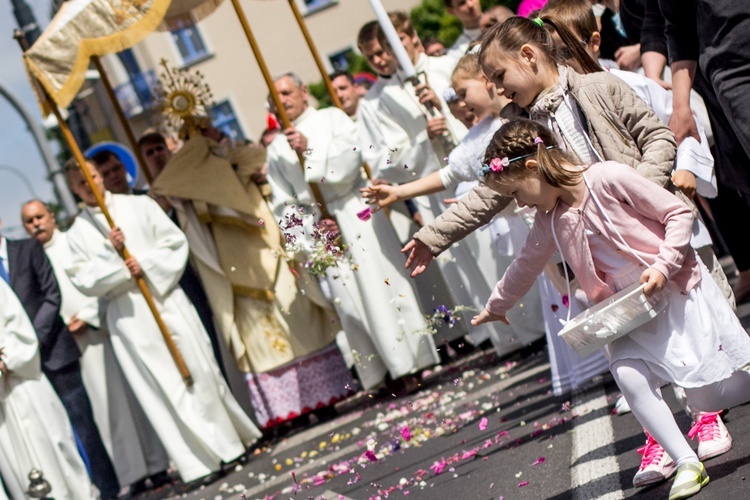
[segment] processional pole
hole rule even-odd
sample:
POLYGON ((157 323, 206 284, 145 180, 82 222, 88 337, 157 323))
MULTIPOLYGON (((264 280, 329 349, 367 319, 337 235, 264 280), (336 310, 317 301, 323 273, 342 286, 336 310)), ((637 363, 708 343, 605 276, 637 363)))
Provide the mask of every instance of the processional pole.
MULTIPOLYGON (((39 84, 35 76, 29 72, 31 83, 36 89, 44 108, 50 109, 56 118, 60 129, 84 177, 96 200, 97 204, 111 229, 116 227, 107 207, 102 194, 99 190, 86 166, 86 160, 63 117, 57 104, 49 95, 43 86, 39 84)), ((157 308, 155 302, 146 282, 143 277, 135 277, 136 282, 158 326, 170 353, 186 385, 191 386, 193 382, 192 377, 184 360, 157 308)), ((21 31, 17 29, 14 34, 24 54, 27 48, 21 31)), ((125 260, 132 256, 124 245, 119 255, 125 260)))
MULTIPOLYGON (((316 47, 297 5, 296 0, 288 0, 288 2, 305 40, 310 50, 324 83, 328 93, 334 105, 338 108, 343 110, 343 106, 336 93, 329 75, 324 65, 319 52, 316 47)), ((363 168, 368 179, 372 181, 372 173, 369 166, 365 161, 363 168)))
POLYGON ((114 108, 121 126, 124 130, 133 151, 137 159, 140 169, 149 185, 153 184, 154 179, 150 172, 140 149, 129 121, 116 96, 110 80, 104 69, 99 56, 90 56, 100 76, 101 81, 114 108))
MULTIPOLYGON (((283 128, 287 129, 292 126, 291 122, 276 90, 273 79, 270 73, 241 6, 239 0, 231 0, 236 13, 244 31, 252 51, 260 69, 281 122, 283 128)), ((312 182, 308 184, 323 217, 327 219, 334 219, 328 210, 325 201, 318 185, 312 182)), ((295 150, 304 176, 305 174, 305 158, 301 152, 295 150)))

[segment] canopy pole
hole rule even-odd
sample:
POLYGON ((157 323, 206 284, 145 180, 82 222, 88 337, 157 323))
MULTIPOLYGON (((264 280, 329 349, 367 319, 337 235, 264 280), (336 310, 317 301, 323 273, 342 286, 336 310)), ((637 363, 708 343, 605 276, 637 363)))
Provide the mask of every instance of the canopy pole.
MULTIPOLYGON (((331 80, 324 65, 321 57, 305 23, 295 0, 288 0, 288 1, 298 25, 308 46, 323 80, 328 93, 334 105, 338 108, 343 110, 343 106, 335 91, 331 80)), ((368 164, 365 161, 362 165, 368 180, 372 181, 372 173, 368 164)))
POLYGON ((91 58, 100 76, 101 81, 114 108, 120 123, 126 135, 139 164, 140 169, 149 185, 153 184, 153 177, 147 166, 129 121, 122 108, 115 94, 110 80, 104 69, 99 56, 93 55, 91 58))
MULTIPOLYGON (((57 119, 59 128, 96 200, 97 204, 111 229, 116 227, 104 201, 103 195, 99 190, 86 166, 86 161, 80 148, 76 142, 71 131, 64 119, 57 104, 37 81, 35 77, 29 73, 31 84, 36 87, 37 93, 44 102, 44 107, 50 109, 57 119)), ((190 372, 181 354, 159 312, 144 277, 135 277, 136 282, 158 326, 170 353, 181 375, 187 386, 191 386, 193 382, 190 372)), ((125 260, 132 256, 124 245, 119 254, 125 260)), ((23 37, 16 37, 24 53, 26 48, 23 37)))
MULTIPOLYGON (((281 122, 283 129, 289 129, 292 125, 280 99, 273 80, 254 36, 241 6, 239 0, 231 0, 238 18, 241 24, 252 51, 260 69, 281 122)), ((316 183, 308 183, 310 189, 324 219, 334 219, 328 210, 326 204, 319 187, 316 183)), ((305 175, 305 160, 302 152, 296 151, 297 156, 304 175, 305 175)))
MULTIPOLYGON (((193 382, 190 372, 167 326, 164 322, 152 296, 145 279, 141 277, 135 277, 136 283, 144 298, 157 324, 169 351, 181 375, 187 386, 191 386, 193 382)), ((105 203, 102 194, 94 183, 93 179, 86 166, 86 161, 69 128, 63 119, 56 103, 50 103, 64 137, 74 155, 77 163, 96 199, 97 204, 111 229, 116 227, 105 203)), ((124 261, 132 256, 124 245, 120 254, 124 261)))

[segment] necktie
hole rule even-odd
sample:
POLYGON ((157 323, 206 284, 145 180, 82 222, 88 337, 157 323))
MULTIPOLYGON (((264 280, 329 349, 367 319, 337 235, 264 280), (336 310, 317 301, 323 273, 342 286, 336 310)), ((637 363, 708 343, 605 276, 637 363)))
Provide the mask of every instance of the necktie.
POLYGON ((5 263, 3 257, 0 257, 0 278, 2 278, 5 282, 9 284, 9 277, 8 273, 5 268, 5 263))

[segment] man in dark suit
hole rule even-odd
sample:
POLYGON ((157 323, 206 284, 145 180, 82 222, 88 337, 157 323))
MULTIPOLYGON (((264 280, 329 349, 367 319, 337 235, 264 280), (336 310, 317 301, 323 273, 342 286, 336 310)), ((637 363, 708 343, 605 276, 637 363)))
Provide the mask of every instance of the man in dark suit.
POLYGON ((60 315, 61 296, 53 270, 41 244, 36 239, 9 240, 0 234, 0 279, 5 279, 18 297, 33 324, 39 341, 42 369, 61 400, 88 458, 93 483, 99 488, 102 499, 117 499, 120 487, 115 471, 95 424, 90 401, 83 385, 79 360, 81 354, 76 342, 60 315))

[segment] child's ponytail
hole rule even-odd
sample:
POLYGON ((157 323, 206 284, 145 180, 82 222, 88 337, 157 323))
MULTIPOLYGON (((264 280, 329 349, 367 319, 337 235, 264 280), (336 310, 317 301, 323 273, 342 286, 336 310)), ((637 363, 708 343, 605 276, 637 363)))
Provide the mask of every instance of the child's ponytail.
POLYGON ((594 33, 598 31, 596 20, 588 0, 551 0, 540 10, 540 18, 550 32, 556 32, 566 47, 556 53, 559 63, 566 64, 571 59, 576 59, 584 73, 591 73, 603 71, 603 69, 595 59, 585 50, 585 46, 590 42, 594 33))

